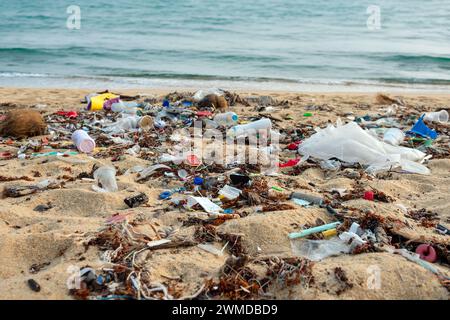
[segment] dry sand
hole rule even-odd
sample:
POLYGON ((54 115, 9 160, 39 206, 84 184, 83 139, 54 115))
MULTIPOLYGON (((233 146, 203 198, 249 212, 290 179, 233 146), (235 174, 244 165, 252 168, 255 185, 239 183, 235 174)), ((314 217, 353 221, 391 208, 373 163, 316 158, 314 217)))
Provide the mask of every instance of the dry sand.
MULTIPOLYGON (((67 183, 64 189, 49 190, 24 197, 0 199, 0 299, 71 299, 66 284, 69 266, 101 267, 100 253, 93 245, 86 249, 82 244, 83 234, 96 231, 103 226, 106 218, 118 212, 131 212, 136 215, 140 213, 161 229, 170 226, 178 230, 179 234, 192 235, 193 228, 182 228, 178 218, 184 214, 176 211, 154 213, 163 205, 157 195, 165 188, 157 181, 151 180, 143 185, 134 182, 134 175, 118 176, 119 192, 102 194, 92 191, 91 184, 78 180, 67 183), (150 198, 150 206, 128 209, 122 200, 137 191, 145 192, 150 198), (41 285, 41 292, 32 292, 26 282, 31 277, 41 285), (47 211, 39 212, 33 210, 37 205, 49 203, 54 207, 47 211), (48 264, 35 274, 31 274, 29 268, 35 264, 48 264)), ((314 263, 313 270, 316 284, 306 288, 300 285, 287 288, 281 286, 270 288, 277 299, 449 299, 449 293, 434 274, 400 256, 386 253, 364 253, 357 255, 342 255, 314 263), (334 267, 342 267, 353 286, 338 295, 339 286, 333 273, 334 267), (367 284, 371 265, 381 269, 381 289, 368 289, 367 284)), ((227 221, 218 230, 244 234, 244 246, 252 256, 292 256, 291 246, 286 234, 298 230, 297 226, 308 223, 313 226, 319 218, 327 222, 331 221, 325 210, 317 207, 309 208, 297 207, 293 210, 254 213, 245 218, 227 221)), ((384 179, 360 178, 360 183, 381 190, 409 208, 425 208, 438 213, 442 223, 450 226, 450 159, 431 160, 427 165, 433 173, 428 176, 395 173, 384 179)), ((290 107, 277 107, 270 114, 282 118, 289 113, 294 119, 281 122, 280 127, 294 127, 296 123, 307 122, 322 124, 329 120, 333 122, 347 111, 361 116, 379 111, 374 94, 303 94, 268 92, 275 99, 291 101, 290 107), (301 117, 309 104, 328 106, 327 110, 312 111, 315 115, 311 118, 301 117)), ((218 257, 195 247, 159 250, 148 255, 145 262, 155 281, 167 282, 167 277, 181 277, 180 285, 187 296, 196 292, 206 279, 217 276, 227 257, 218 257)), ((84 107, 80 101, 90 90, 30 89, 0 88, 1 111, 8 110, 6 103, 16 104, 15 108, 35 106, 38 110, 46 112, 57 110, 78 110, 84 107)), ((75 176, 82 172, 90 171, 94 163, 110 163, 110 159, 93 160, 82 154, 76 158, 87 160, 86 164, 72 164, 57 160, 46 162, 42 159, 24 160, 0 160, 0 177, 30 176, 36 182, 47 177, 56 177, 68 174, 75 176), (35 177, 37 171, 41 177, 35 177)), ((273 185, 308 188, 313 192, 335 188, 351 188, 355 181, 340 175, 326 175, 320 169, 312 168, 292 177, 282 176, 268 179, 273 185)), ((409 94, 400 97, 422 111, 437 110, 450 105, 450 95, 409 94)), ((361 199, 348 200, 344 205, 353 208, 370 208, 379 215, 407 220, 394 203, 371 202, 361 199)), ((411 239, 422 235, 424 240, 433 240, 450 245, 450 237, 439 235, 419 225, 411 219, 407 219, 410 227, 401 231, 411 239)), ((115 167, 126 169, 138 164, 148 165, 148 161, 127 156, 125 160, 114 162, 115 167)), ((230 109, 241 115, 258 114, 253 107, 235 106, 230 109)), ((126 90, 122 94, 148 93, 160 97, 166 91, 126 90)), ((11 181, 0 185, 31 184, 26 181, 11 181)), ((154 238, 154 230, 143 227, 142 232, 154 238)), ((13 151, 17 149, 2 144, 1 151, 13 151)), ((445 274, 450 275, 449 266, 438 266, 445 274)), ((253 92, 240 92, 241 96, 260 94, 253 92)))

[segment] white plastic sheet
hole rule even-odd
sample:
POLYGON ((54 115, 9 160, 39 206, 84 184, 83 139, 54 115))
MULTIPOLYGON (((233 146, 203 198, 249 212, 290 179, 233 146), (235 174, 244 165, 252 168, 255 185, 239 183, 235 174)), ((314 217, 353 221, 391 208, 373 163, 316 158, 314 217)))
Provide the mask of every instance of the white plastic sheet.
POLYGON ((363 130, 356 122, 351 122, 345 125, 329 126, 324 129, 320 129, 313 135, 300 144, 298 150, 300 154, 314 157, 320 159, 327 160, 332 158, 336 158, 342 161, 352 163, 357 163, 368 166, 368 171, 375 172, 389 169, 395 167, 400 167, 404 170, 413 173, 426 174, 430 173, 429 169, 419 163, 427 156, 422 152, 418 150, 399 146, 392 146, 371 135, 367 130, 363 130))

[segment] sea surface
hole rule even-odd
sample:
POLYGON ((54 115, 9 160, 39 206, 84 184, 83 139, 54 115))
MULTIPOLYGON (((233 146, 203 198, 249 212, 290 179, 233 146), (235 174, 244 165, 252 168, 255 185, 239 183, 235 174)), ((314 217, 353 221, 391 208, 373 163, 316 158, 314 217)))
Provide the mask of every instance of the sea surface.
POLYGON ((124 88, 211 87, 272 90, 339 91, 374 91, 380 89, 434 91, 448 92, 450 85, 450 0, 444 0, 333 0, 276 0, 272 1, 240 0, 207 1, 193 0, 108 0, 70 0, 0 0, 0 86, 43 87, 124 88), (68 7, 74 5, 80 8, 80 29, 74 29, 73 11, 67 12, 68 7))

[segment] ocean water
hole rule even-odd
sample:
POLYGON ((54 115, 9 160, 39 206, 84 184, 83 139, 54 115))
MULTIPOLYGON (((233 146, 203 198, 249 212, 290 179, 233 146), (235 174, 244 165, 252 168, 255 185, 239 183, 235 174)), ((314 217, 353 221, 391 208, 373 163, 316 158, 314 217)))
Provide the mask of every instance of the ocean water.
POLYGON ((141 87, 211 87, 292 90, 364 91, 385 88, 396 90, 430 90, 445 91, 450 88, 450 2, 446 0, 353 0, 279 0, 267 1, 245 0, 202 1, 198 0, 133 0, 96 1, 80 0, 0 0, 0 86, 128 88, 141 87), (80 29, 67 29, 67 9, 72 4, 80 7, 80 29), (379 18, 367 10, 370 5, 377 5, 380 10, 379 18), (374 22, 379 21, 379 30, 374 22))

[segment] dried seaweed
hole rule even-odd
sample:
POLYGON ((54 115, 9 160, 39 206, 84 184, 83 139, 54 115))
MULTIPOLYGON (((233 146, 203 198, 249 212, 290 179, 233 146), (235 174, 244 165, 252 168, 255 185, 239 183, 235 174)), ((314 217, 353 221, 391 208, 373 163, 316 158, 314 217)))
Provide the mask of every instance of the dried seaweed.
POLYGON ((2 176, 0 174, 0 182, 5 182, 21 180, 29 181, 33 181, 33 179, 27 176, 14 177, 10 177, 2 176))
POLYGON ((338 267, 337 267, 335 268, 334 269, 334 275, 339 285, 339 287, 336 293, 338 296, 347 290, 352 288, 353 286, 353 284, 349 282, 349 280, 345 272, 342 268, 338 267))
POLYGON ((428 210, 424 208, 417 210, 409 211, 407 215, 404 215, 412 219, 417 221, 423 226, 427 228, 434 228, 438 224, 440 219, 438 214, 434 212, 428 210))
POLYGON ((218 233, 218 235, 222 241, 227 242, 228 242, 228 249, 231 254, 237 257, 242 256, 247 254, 247 252, 244 247, 242 243, 242 235, 233 234, 227 233, 218 233))
POLYGON ((378 226, 382 225, 386 222, 385 221, 384 217, 381 216, 371 212, 369 212, 363 217, 359 220, 359 225, 360 223, 361 228, 370 230, 374 233, 378 226))

